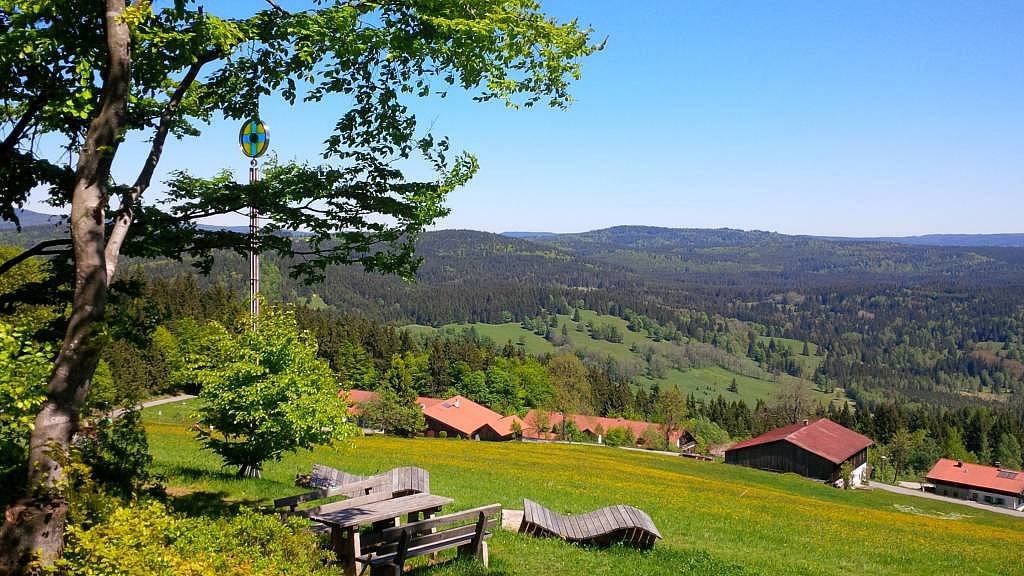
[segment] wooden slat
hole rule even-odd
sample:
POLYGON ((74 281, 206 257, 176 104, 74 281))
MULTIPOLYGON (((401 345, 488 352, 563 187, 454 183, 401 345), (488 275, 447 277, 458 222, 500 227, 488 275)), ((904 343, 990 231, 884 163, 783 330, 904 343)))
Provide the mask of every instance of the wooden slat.
POLYGON ((524 499, 524 533, 536 535, 552 535, 573 541, 607 544, 613 541, 622 541, 638 547, 649 548, 661 536, 650 517, 642 511, 631 506, 623 505, 610 506, 575 516, 559 514, 528 499, 524 499))
POLYGON ((366 524, 370 524, 377 521, 404 516, 411 514, 442 507, 453 502, 450 498, 426 494, 416 494, 372 503, 363 506, 321 514, 311 515, 311 519, 328 525, 346 528, 366 524))

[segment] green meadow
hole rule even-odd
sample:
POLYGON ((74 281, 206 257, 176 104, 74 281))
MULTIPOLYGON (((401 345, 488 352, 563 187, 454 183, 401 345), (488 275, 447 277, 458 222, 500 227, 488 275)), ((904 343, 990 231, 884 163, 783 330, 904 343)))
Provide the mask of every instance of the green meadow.
MULTIPOLYGON (((615 503, 631 504, 647 511, 665 536, 650 553, 621 548, 599 550, 499 531, 491 541, 491 575, 718 575, 809 576, 862 574, 1011 576, 1024 574, 1024 519, 946 503, 867 490, 841 491, 797 477, 655 454, 596 446, 362 437, 345 444, 287 456, 282 461, 268 463, 262 479, 238 480, 212 454, 200 449, 189 430, 193 401, 147 409, 144 414, 156 473, 163 477, 180 510, 208 514, 237 504, 266 507, 273 498, 298 493, 293 478, 317 462, 365 475, 404 465, 422 466, 430 472, 432 492, 455 498, 451 511, 497 502, 508 508, 521 508, 524 496, 564 512, 576 513, 615 503)), ((417 574, 464 576, 485 572, 471 563, 447 563, 418 569, 417 574)))

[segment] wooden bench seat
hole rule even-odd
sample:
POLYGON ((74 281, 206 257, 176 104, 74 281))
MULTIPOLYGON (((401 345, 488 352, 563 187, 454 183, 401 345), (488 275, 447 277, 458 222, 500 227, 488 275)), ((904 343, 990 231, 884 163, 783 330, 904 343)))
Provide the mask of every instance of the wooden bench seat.
POLYGON ((360 556, 359 561, 370 566, 372 576, 400 576, 407 559, 448 549, 457 548, 459 556, 473 556, 480 560, 484 566, 488 565, 487 539, 500 523, 501 504, 491 505, 384 529, 379 533, 366 538, 367 545, 371 545, 376 549, 373 553, 360 556))

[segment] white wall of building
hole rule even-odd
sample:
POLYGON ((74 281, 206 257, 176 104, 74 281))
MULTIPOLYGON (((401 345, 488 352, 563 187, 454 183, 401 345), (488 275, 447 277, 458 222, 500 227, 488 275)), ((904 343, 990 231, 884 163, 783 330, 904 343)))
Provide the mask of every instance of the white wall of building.
POLYGON ((979 489, 968 488, 935 482, 935 494, 942 496, 946 496, 966 500, 970 500, 982 503, 1018 510, 1024 510, 1024 498, 995 493, 979 489))

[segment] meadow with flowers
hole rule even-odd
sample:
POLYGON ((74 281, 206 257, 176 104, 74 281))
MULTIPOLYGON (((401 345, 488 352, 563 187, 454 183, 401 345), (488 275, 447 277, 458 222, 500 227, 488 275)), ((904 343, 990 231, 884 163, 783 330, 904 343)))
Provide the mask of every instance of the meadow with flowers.
MULTIPOLYGON (((616 503, 632 504, 648 512, 664 536, 650 553, 621 548, 596 550, 499 531, 491 540, 491 574, 562 574, 588 576, 620 574, 783 575, 898 574, 902 575, 969 574, 1010 576, 1024 574, 1024 519, 947 503, 869 490, 841 491, 797 477, 650 453, 587 445, 476 442, 456 440, 366 437, 269 462, 261 479, 239 479, 212 454, 201 449, 189 430, 195 406, 188 402, 145 410, 144 416, 156 472, 182 508, 215 513, 218 507, 269 508, 271 499, 299 492, 293 480, 317 462, 359 474, 369 474, 408 464, 429 470, 432 492, 455 498, 451 511, 497 502, 509 509, 521 509, 524 496, 563 512, 576 513, 616 503)), ((416 573, 463 575, 485 573, 478 565, 458 562, 418 568, 416 573)))

